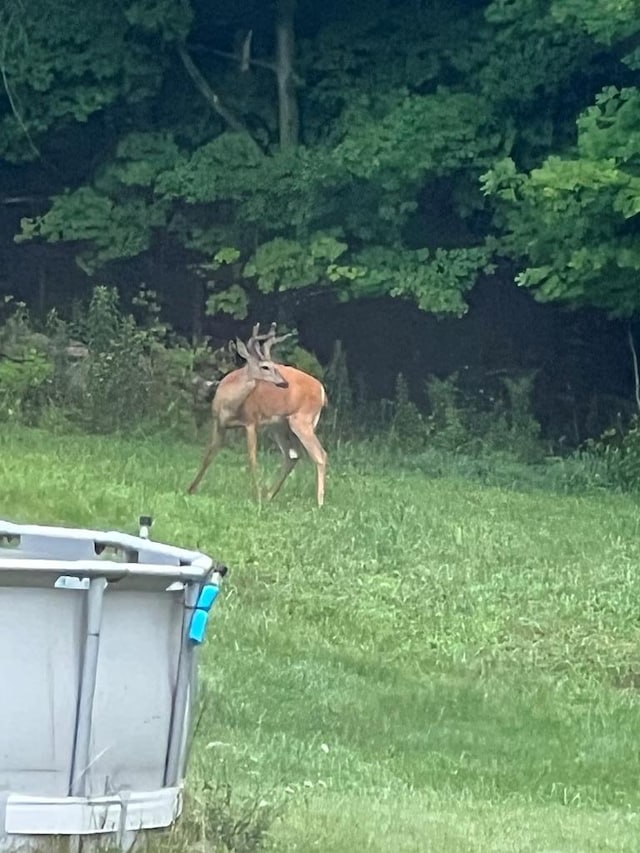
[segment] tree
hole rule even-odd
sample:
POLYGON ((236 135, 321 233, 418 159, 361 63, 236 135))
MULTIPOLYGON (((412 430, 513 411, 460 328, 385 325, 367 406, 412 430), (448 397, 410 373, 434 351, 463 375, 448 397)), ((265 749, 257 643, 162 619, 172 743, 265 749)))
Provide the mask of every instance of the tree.
MULTIPOLYGON (((465 295, 481 274, 492 272, 494 199, 481 195, 479 178, 507 156, 524 168, 568 138, 573 117, 594 93, 594 82, 603 72, 602 48, 566 8, 564 18, 548 0, 498 0, 487 5, 437 2, 424 6, 408 0, 371 0, 348 9, 336 1, 319 9, 309 0, 278 0, 273 7, 251 0, 233 4, 142 0, 109 10, 89 0, 87 30, 73 0, 67 0, 52 33, 23 16, 18 22, 26 38, 17 42, 5 67, 8 91, 19 93, 4 118, 14 134, 3 146, 16 158, 19 138, 26 157, 42 144, 49 151, 82 120, 109 130, 103 145, 92 144, 92 162, 40 215, 24 221, 21 238, 79 243, 78 261, 90 273, 130 259, 155 256, 157 244, 173 246, 180 263, 205 283, 209 311, 245 316, 258 293, 293 301, 324 292, 344 300, 386 294, 413 300, 424 310, 460 314, 466 310, 465 295), (51 70, 41 97, 35 66, 54 70, 62 55, 67 68, 59 79, 51 70), (98 100, 99 80, 105 80, 105 93, 98 100), (53 111, 48 101, 65 105, 53 111)), ((51 0, 36 0, 43 17, 51 0)))
MULTIPOLYGON (((167 67, 167 57, 150 38, 131 38, 136 22, 146 14, 144 1, 129 4, 126 8, 77 0, 34 0, 26 6, 16 0, 7 0, 0 13, 0 26, 3 36, 0 57, 0 68, 6 101, 0 120, 0 151, 5 159, 19 162, 56 153, 57 144, 67 129, 77 124, 82 125, 97 117, 103 120, 99 132, 108 130, 107 111, 120 112, 121 121, 131 120, 136 111, 158 91, 167 67)), ((165 1, 162 20, 157 16, 155 26, 162 29, 163 35, 183 33, 189 28, 189 9, 165 1)))
POLYGON ((534 289, 538 298, 600 308, 618 316, 631 316, 640 310, 638 275, 640 268, 640 92, 636 85, 623 85, 636 81, 640 62, 640 20, 637 14, 640 4, 628 0, 624 3, 559 0, 552 5, 552 15, 561 22, 573 21, 575 25, 609 46, 616 65, 612 70, 612 85, 605 86, 577 119, 575 141, 545 158, 536 168, 520 171, 511 157, 497 163, 484 176, 484 192, 500 200, 499 223, 503 231, 500 250, 521 264, 518 283, 534 289))

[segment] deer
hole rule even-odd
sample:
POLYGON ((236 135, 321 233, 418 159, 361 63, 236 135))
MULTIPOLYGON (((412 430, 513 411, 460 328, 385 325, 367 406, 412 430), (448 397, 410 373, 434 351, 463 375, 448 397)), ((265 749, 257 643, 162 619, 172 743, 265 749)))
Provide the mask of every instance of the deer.
POLYGON ((271 355, 272 347, 291 335, 276 336, 276 324, 272 323, 268 334, 259 334, 259 323, 253 327, 252 334, 246 345, 237 338, 233 349, 247 362, 243 367, 230 372, 220 381, 211 403, 213 424, 211 438, 200 467, 188 490, 191 495, 196 491, 205 473, 223 444, 228 428, 245 428, 249 462, 256 492, 259 496, 257 451, 258 445, 258 429, 269 426, 283 457, 282 469, 278 478, 267 494, 267 499, 272 500, 278 493, 304 450, 315 464, 317 472, 316 504, 321 507, 324 502, 327 454, 315 433, 323 409, 327 403, 327 395, 323 384, 313 376, 297 368, 275 362, 271 355))

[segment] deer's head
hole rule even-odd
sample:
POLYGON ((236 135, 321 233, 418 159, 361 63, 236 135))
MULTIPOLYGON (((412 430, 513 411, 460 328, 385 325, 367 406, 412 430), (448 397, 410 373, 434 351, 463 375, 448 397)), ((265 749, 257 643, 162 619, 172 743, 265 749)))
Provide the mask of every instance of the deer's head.
POLYGON ((241 340, 237 339, 235 343, 235 350, 246 362, 246 367, 249 378, 253 380, 260 380, 268 382, 282 388, 287 388, 289 384, 279 370, 277 365, 269 358, 265 357, 258 344, 255 336, 252 336, 246 346, 241 340))

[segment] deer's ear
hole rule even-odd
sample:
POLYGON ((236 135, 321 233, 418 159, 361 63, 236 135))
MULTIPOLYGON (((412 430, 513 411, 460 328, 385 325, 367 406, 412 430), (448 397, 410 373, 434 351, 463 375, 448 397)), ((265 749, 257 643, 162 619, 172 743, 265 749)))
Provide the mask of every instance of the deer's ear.
POLYGON ((249 352, 247 348, 244 343, 240 340, 236 338, 235 347, 236 351, 239 356, 244 359, 248 361, 251 357, 249 352))

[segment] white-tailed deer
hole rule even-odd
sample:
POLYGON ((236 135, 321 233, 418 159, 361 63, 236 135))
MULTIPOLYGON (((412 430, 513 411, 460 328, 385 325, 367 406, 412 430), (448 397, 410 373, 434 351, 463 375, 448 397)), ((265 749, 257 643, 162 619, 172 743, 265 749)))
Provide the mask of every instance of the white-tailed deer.
POLYGON ((274 345, 288 336, 276 337, 274 323, 267 334, 259 335, 259 323, 246 346, 240 341, 236 341, 236 351, 246 362, 245 366, 226 375, 219 384, 212 402, 213 429, 211 439, 200 468, 188 491, 194 493, 206 471, 223 444, 226 430, 243 426, 246 432, 249 460, 256 490, 258 489, 257 440, 258 429, 263 426, 270 426, 283 456, 283 464, 280 476, 268 493, 268 499, 275 497, 298 460, 303 448, 317 467, 317 504, 323 506, 327 455, 315 433, 322 410, 328 399, 323 385, 316 378, 297 368, 275 363, 271 357, 271 350, 274 345))

